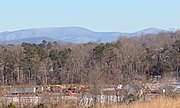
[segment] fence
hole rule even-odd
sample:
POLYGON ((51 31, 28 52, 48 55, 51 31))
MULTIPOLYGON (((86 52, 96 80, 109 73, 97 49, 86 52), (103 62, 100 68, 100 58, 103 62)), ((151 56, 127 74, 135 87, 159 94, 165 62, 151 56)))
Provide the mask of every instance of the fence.
MULTIPOLYGON (((94 101, 93 102, 93 97, 91 96, 82 96, 84 97, 78 96, 61 96, 63 95, 59 96, 46 96, 40 95, 42 96, 6 96, 0 97, 0 103, 1 105, 4 104, 14 103, 15 104, 18 106, 30 106, 35 105, 40 103, 48 105, 52 105, 55 104, 53 105, 60 103, 64 103, 62 104, 74 106, 84 105, 89 106, 87 105, 92 105, 94 101)), ((122 100, 121 99, 119 96, 113 95, 98 95, 97 97, 97 101, 102 104, 105 103, 114 103, 122 100)))

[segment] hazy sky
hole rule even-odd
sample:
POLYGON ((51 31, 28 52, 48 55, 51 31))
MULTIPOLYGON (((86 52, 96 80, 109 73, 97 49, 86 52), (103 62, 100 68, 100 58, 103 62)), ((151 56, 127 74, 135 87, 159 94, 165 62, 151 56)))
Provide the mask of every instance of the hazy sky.
POLYGON ((14 30, 30 28, 49 27, 58 27, 77 26, 84 27, 96 31, 112 31, 131 32, 150 27, 155 27, 164 29, 175 28, 180 28, 180 0, 0 0, 0 31, 10 31, 14 30))

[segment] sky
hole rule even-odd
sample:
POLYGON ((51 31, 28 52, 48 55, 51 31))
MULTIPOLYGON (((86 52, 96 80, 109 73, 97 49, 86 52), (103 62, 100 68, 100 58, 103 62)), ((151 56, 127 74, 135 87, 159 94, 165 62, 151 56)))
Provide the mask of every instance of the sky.
POLYGON ((33 28, 50 27, 64 27, 75 26, 87 28, 94 31, 109 31, 128 32, 132 32, 148 28, 155 27, 163 29, 180 28, 180 13, 179 15, 180 7, 180 0, 0 0, 0 32, 7 31, 12 31, 16 30, 33 28))

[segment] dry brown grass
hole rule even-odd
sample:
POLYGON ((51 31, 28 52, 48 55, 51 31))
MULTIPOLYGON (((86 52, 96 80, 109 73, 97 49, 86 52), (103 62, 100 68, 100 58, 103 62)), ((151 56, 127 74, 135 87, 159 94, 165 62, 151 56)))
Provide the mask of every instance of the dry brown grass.
POLYGON ((149 102, 135 103, 127 105, 123 104, 124 105, 116 105, 101 107, 102 108, 180 108, 180 98, 175 99, 162 97, 160 97, 156 99, 149 102))
MULTIPOLYGON (((149 102, 134 103, 126 105, 127 104, 121 104, 105 105, 99 105, 96 107, 88 107, 91 108, 180 108, 180 97, 175 99, 164 97, 160 97, 156 99, 149 102)), ((67 107, 61 104, 61 105, 56 106, 56 108, 89 108, 87 107, 82 107, 84 106, 80 107, 67 107)))

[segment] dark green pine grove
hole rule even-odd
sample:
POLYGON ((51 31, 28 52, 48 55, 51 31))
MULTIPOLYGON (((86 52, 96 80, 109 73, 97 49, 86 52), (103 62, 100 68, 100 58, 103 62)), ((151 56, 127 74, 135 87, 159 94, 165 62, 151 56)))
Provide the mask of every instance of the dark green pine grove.
POLYGON ((117 42, 107 43, 94 43, 76 44, 52 42, 47 42, 44 40, 39 44, 23 43, 20 45, 10 45, 0 44, 0 85, 8 85, 41 84, 57 84, 72 83, 91 84, 95 85, 110 84, 126 83, 135 80, 145 82, 149 79, 158 75, 162 76, 162 78, 169 78, 173 77, 180 78, 180 30, 175 32, 160 33, 156 35, 146 35, 137 37, 125 38, 120 38, 117 42))

